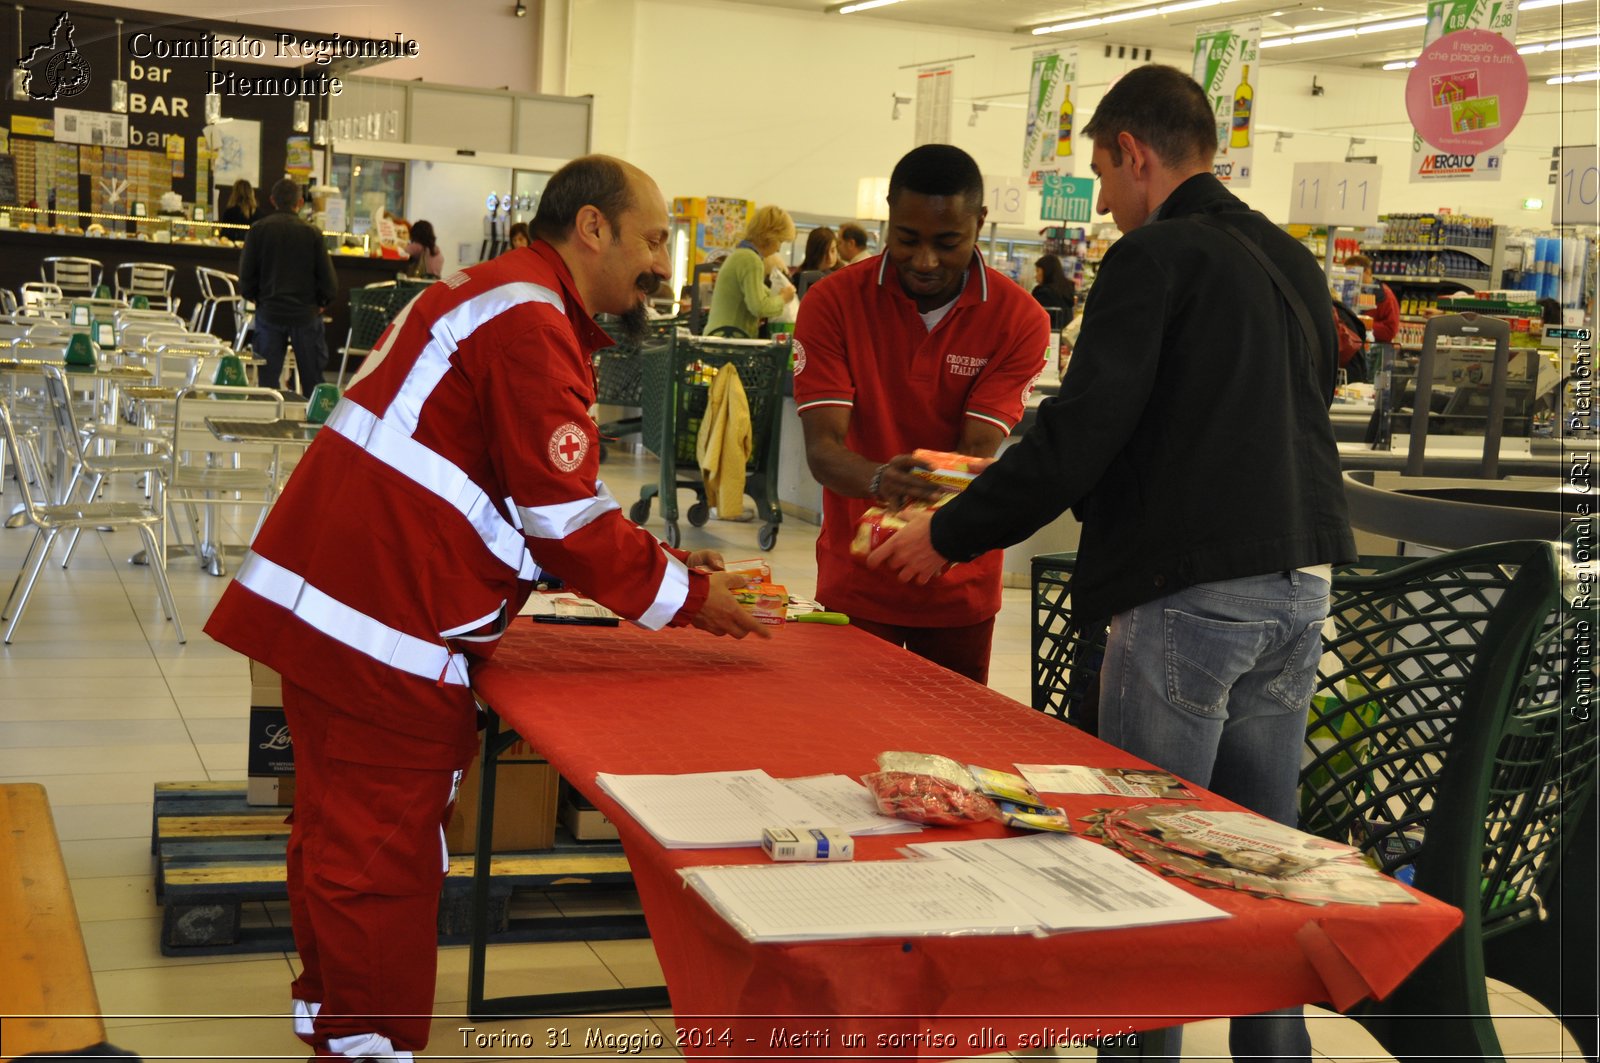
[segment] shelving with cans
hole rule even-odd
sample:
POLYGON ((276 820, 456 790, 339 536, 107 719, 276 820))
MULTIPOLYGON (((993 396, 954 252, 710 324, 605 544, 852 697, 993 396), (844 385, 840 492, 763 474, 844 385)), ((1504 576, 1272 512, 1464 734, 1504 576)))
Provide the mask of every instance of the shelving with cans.
POLYGON ((1388 284, 1413 290, 1490 287, 1497 284, 1505 265, 1506 228, 1481 217, 1433 214, 1386 216, 1381 240, 1364 242, 1363 251, 1372 259, 1374 276, 1388 284))

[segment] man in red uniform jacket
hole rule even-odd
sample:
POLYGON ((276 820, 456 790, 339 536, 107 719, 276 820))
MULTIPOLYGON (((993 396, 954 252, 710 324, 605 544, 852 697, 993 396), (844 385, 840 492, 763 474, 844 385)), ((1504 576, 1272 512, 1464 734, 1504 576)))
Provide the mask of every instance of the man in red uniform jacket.
POLYGON ((910 455, 917 448, 992 458, 1019 420, 1048 348, 1049 316, 1024 288, 984 264, 975 246, 985 218, 982 176, 974 159, 952 145, 924 145, 903 156, 889 178, 886 250, 813 283, 801 305, 795 335, 795 391, 811 471, 824 488, 824 520, 817 546, 817 598, 865 630, 979 682, 986 682, 994 620, 1001 604, 1001 557, 997 553, 960 568, 935 585, 908 586, 886 572, 873 571, 849 552, 856 524, 868 507, 934 497, 939 493, 913 471, 926 465, 910 455))
POLYGON ((717 554, 676 552, 627 520, 598 477, 592 352, 612 342, 589 315, 609 311, 642 328, 644 302, 668 271, 668 222, 663 195, 647 174, 619 160, 595 155, 573 161, 551 178, 534 221, 535 242, 431 285, 397 317, 293 475, 206 627, 212 637, 280 671, 295 750, 297 790, 287 869, 293 927, 304 970, 292 985, 297 1031, 322 1056, 408 1060, 427 1043, 434 989, 437 903, 447 860, 442 839, 460 777, 476 750, 476 710, 470 688, 470 663, 484 659, 543 571, 557 575, 642 627, 693 624, 716 635, 767 634, 734 600, 717 554))

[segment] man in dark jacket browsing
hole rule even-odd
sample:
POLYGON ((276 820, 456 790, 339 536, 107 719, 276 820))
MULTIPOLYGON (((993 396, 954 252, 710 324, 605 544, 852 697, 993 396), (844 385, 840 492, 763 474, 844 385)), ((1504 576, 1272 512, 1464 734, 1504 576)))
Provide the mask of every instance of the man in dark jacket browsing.
POLYGON ((259 378, 264 387, 279 387, 288 344, 293 344, 302 389, 308 394, 321 379, 328 352, 321 314, 337 294, 337 282, 321 232, 297 216, 303 199, 299 185, 288 177, 273 185, 270 195, 275 211, 253 225, 246 237, 239 270, 239 288, 244 297, 256 304, 253 349, 264 362, 259 378))
MULTIPOLYGON (((1293 824, 1300 753, 1328 607, 1331 565, 1356 556, 1343 499, 1337 450, 1328 417, 1337 359, 1327 285, 1310 252, 1230 193, 1211 173, 1217 142, 1214 116, 1201 86, 1174 68, 1150 64, 1131 71, 1108 91, 1084 131, 1093 141, 1093 168, 1101 183, 1098 206, 1126 234, 1106 254, 1087 302, 1082 330, 1059 396, 1043 403, 1033 430, 932 518, 918 516, 868 559, 925 582, 947 566, 1023 540, 1070 506, 1084 525, 1072 592, 1076 613, 1112 619, 1100 687, 1101 738, 1280 822, 1293 824)), ((1233 1021, 1230 1041, 1235 1058, 1308 1059, 1310 1044, 1299 1009, 1233 1021)))

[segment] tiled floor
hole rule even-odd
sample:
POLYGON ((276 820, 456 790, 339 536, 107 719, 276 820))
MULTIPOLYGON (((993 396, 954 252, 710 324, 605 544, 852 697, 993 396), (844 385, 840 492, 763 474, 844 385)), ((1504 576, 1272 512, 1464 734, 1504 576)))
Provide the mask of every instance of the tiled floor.
MULTIPOLYGON (((12 646, 0 648, 0 781, 42 781, 47 785, 111 1039, 149 1060, 302 1058, 306 1053, 282 1015, 297 957, 279 953, 168 960, 158 950, 160 911, 153 899, 149 839, 152 793, 156 782, 243 777, 248 686, 244 660, 208 639, 200 629, 226 581, 204 574, 192 560, 174 558, 170 575, 190 641, 181 646, 163 617, 149 572, 125 563, 136 547, 131 534, 86 535, 68 571, 51 565, 44 573, 12 646)), ((465 1019, 465 949, 445 948, 441 954, 431 1058, 484 1061, 552 1054, 618 1054, 584 1046, 587 1034, 648 1055, 675 1055, 670 1014, 475 1024, 465 1019)), ((490 950, 491 993, 649 984, 660 976, 648 941, 497 945, 490 950)), ((1493 997, 1504 1047, 1517 1058, 1573 1058, 1573 1039, 1531 999, 1500 990, 1493 997)), ((1009 589, 997 627, 991 686, 1025 703, 1028 699, 1028 591, 1009 589)), ((801 595, 814 590, 813 527, 789 521, 769 557, 779 580, 801 595)), ((1311 1022, 1315 1048, 1321 1057, 1350 1061, 1388 1058, 1355 1022, 1322 1012, 1311 1022)), ((719 548, 731 559, 758 555, 755 523, 713 522, 702 530, 683 525, 684 546, 719 548)), ((656 475, 653 460, 614 454, 604 474, 616 498, 627 500, 656 475)), ((1226 1057, 1226 1025, 1213 1020, 1188 1028, 1186 1059, 1226 1057)), ((32 535, 30 529, 0 531, 0 570, 8 587, 32 535)), ((231 525, 235 539, 255 521, 253 512, 237 514, 231 525)), ((283 912, 259 906, 252 919, 283 919, 283 912)), ((135 497, 131 484, 117 484, 113 497, 135 497)), ((4 508, 16 502, 15 487, 6 485, 4 508)), ((658 514, 648 526, 662 532, 658 514)))

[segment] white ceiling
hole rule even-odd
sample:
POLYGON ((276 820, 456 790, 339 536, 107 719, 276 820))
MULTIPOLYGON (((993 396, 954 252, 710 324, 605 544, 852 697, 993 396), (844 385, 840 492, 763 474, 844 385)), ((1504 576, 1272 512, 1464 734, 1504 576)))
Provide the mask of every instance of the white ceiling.
MULTIPOLYGON (((1136 0, 903 0, 885 7, 835 18, 875 19, 1017 35, 1018 43, 1099 42, 1189 52, 1198 26, 1261 16, 1264 36, 1375 19, 1425 15, 1426 0, 1290 0, 1270 6, 1268 0, 1235 0, 1216 7, 1036 38, 1025 32, 1034 27, 1148 5, 1136 0)), ((1261 64, 1306 63, 1345 67, 1377 67, 1388 61, 1413 59, 1421 47, 1423 29, 1413 28, 1321 42, 1264 49, 1261 64)), ((1562 5, 1518 13, 1518 45, 1591 37, 1600 31, 1600 2, 1577 0, 1562 5)), ((1592 45, 1525 57, 1531 81, 1541 83, 1550 76, 1595 70, 1600 64, 1600 50, 1592 45)), ((733 0, 740 3, 822 14, 839 0, 733 0)))

